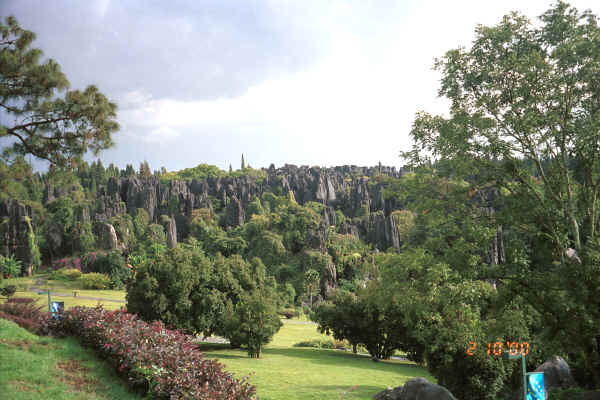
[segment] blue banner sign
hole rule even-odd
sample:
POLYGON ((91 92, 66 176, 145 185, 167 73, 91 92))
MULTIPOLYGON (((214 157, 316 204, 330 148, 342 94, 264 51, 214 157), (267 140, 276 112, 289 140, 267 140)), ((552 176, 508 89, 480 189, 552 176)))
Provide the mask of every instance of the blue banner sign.
POLYGON ((63 312, 64 310, 64 302, 52 302, 51 305, 51 310, 53 318, 57 319, 59 318, 59 314, 63 312))
POLYGON ((527 373, 527 400, 546 400, 544 385, 544 372, 533 372, 531 373, 527 373))

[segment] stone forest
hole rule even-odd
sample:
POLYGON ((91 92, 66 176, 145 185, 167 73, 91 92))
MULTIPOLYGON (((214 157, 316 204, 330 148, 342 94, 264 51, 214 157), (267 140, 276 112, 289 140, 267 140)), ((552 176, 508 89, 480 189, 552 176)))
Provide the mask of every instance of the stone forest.
POLYGON ((36 34, 21 27, 13 16, 0 20, 0 112, 11 117, 0 119, 0 393, 2 399, 336 399, 425 400, 600 399, 600 207, 597 200, 600 187, 600 30, 597 16, 558 1, 534 24, 518 13, 509 14, 493 27, 477 26, 471 48, 450 49, 434 66, 442 75, 439 94, 452 104, 447 116, 418 112, 410 129, 411 149, 399 152, 402 167, 341 165, 329 167, 287 164, 256 169, 248 165, 244 155, 228 171, 202 161, 172 172, 161 166, 103 163, 100 151, 111 148, 118 133, 117 106, 93 85, 83 91, 67 89, 69 83, 55 60, 40 61, 41 51, 30 47, 36 34), (30 157, 46 161, 47 169, 35 168, 30 157))

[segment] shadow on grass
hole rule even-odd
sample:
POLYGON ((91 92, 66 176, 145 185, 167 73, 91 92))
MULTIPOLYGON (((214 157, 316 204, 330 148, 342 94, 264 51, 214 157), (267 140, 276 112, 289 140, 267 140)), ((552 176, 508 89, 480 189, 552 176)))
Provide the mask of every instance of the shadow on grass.
POLYGON ((231 346, 229 344, 217 343, 207 343, 201 342, 197 344, 197 349, 201 351, 210 351, 229 350, 233 350, 231 346))
POLYGON ((370 356, 364 355, 360 355, 347 352, 323 349, 297 348, 276 348, 272 349, 266 348, 263 353, 295 358, 302 358, 328 364, 336 364, 350 362, 354 363, 367 364, 371 367, 384 370, 390 368, 396 368, 400 366, 405 368, 414 369, 421 369, 421 367, 413 363, 405 361, 397 361, 385 360, 377 362, 373 362, 370 356))
MULTIPOLYGON (((404 361, 385 361, 373 362, 369 356, 339 351, 322 349, 298 348, 267 348, 263 350, 261 357, 267 359, 271 356, 275 356, 289 358, 291 362, 301 359, 307 362, 323 365, 328 365, 336 367, 353 368, 361 369, 366 368, 373 370, 398 372, 404 375, 411 376, 427 376, 427 372, 421 367, 413 363, 404 361)), ((206 343, 201 349, 208 358, 217 358, 222 360, 231 359, 249 359, 245 349, 232 350, 228 345, 206 343)))
POLYGON ((329 393, 334 392, 339 395, 335 398, 346 399, 352 399, 359 396, 363 398, 366 396, 371 397, 387 388, 379 386, 359 385, 361 384, 353 386, 343 385, 316 385, 306 386, 306 389, 316 392, 327 392, 329 393))

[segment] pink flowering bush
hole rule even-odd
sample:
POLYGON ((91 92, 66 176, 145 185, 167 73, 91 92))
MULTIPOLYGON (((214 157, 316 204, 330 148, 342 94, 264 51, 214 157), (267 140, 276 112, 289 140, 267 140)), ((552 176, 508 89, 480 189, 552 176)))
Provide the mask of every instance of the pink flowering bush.
POLYGON ((82 272, 87 273, 85 272, 90 272, 90 266, 95 262, 97 257, 97 253, 95 252, 89 252, 81 257, 80 262, 81 267, 83 268, 82 272))
POLYGON ((57 271, 55 270, 68 269, 76 269, 80 271, 82 270, 82 262, 81 258, 64 258, 53 262, 52 266, 52 270, 57 271))
POLYGON ((99 306, 95 308, 75 307, 64 312, 59 320, 47 320, 46 330, 55 334, 77 336, 83 344, 93 348, 117 367, 133 386, 141 388, 153 398, 164 399, 213 399, 242 400, 254 398, 255 389, 245 379, 237 380, 231 374, 223 370, 222 365, 214 360, 205 359, 193 342, 193 337, 174 330, 169 330, 159 321, 149 324, 138 319, 136 315, 121 311, 108 311, 99 306))

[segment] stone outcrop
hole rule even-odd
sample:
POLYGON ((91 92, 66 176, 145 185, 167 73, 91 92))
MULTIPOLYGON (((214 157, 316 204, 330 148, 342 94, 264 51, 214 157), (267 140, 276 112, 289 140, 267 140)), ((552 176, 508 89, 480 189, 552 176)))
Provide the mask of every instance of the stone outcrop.
POLYGON ((167 237, 167 244, 168 248, 175 248, 177 245, 177 230, 175 220, 172 216, 168 222, 166 231, 167 237))
MULTIPOLYGON (((136 177, 110 178, 106 185, 98 187, 95 205, 77 219, 81 221, 105 222, 113 217, 126 214, 135 215, 137 208, 143 208, 150 217, 151 222, 158 223, 161 215, 170 215, 175 219, 177 240, 183 240, 188 233, 193 209, 206 208, 226 211, 220 223, 225 227, 235 227, 246 223, 248 204, 268 190, 282 195, 291 191, 299 205, 313 200, 326 206, 321 219, 323 227, 337 225, 336 210, 341 210, 348 219, 341 227, 344 233, 356 235, 381 250, 391 247, 399 248, 397 227, 390 215, 393 210, 398 208, 393 199, 384 199, 381 185, 370 181, 378 173, 398 178, 404 172, 385 166, 369 167, 345 166, 327 168, 287 165, 280 168, 271 167, 262 170, 266 173, 266 178, 261 180, 248 176, 220 178, 209 178, 205 180, 174 180, 162 185, 157 177, 140 178, 136 177), (357 215, 366 215, 356 220, 357 215)), ((47 186, 44 191, 44 202, 48 202, 68 193, 68 189, 47 186)), ((57 235, 56 246, 61 244, 57 235)))
POLYGON ((95 231, 97 238, 97 244, 101 249, 110 250, 110 251, 119 249, 119 244, 116 232, 112 224, 104 223, 100 223, 95 224, 95 231))
POLYGON ((0 254, 7 256, 13 256, 22 263, 22 273, 29 275, 32 273, 34 260, 34 245, 29 238, 33 233, 33 229, 31 221, 32 216, 32 212, 31 208, 15 200, 8 200, 10 201, 0 202, 0 254))
POLYGON ((376 244, 377 248, 384 250, 390 247, 400 250, 400 239, 396 221, 391 214, 387 216, 384 215, 383 211, 378 211, 363 218, 358 225, 359 237, 363 238, 366 242, 376 244))
POLYGON ((558 356, 553 356, 536 368, 535 372, 544 372, 544 380, 545 392, 548 393, 552 390, 557 389, 562 389, 575 386, 575 381, 571 373, 570 367, 562 357, 558 356))
MULTIPOLYGON (((181 180, 162 185, 157 177, 142 178, 134 177, 119 178, 111 177, 106 185, 98 187, 96 204, 89 214, 93 221, 106 221, 115 216, 127 214, 135 215, 137 208, 143 208, 148 214, 152 222, 158 223, 161 215, 171 215, 175 218, 177 239, 182 240, 187 234, 193 209, 206 208, 225 211, 225 215, 221 222, 224 227, 234 227, 246 223, 248 204, 266 191, 284 194, 291 191, 299 205, 311 201, 318 202, 326 206, 322 216, 322 226, 336 225, 336 209, 340 209, 347 217, 352 218, 367 210, 374 216, 368 215, 357 221, 348 220, 342 227, 344 233, 355 234, 382 250, 392 247, 399 248, 398 232, 395 224, 389 215, 396 207, 393 199, 384 200, 381 185, 371 184, 369 180, 376 172, 399 178, 403 172, 389 167, 368 167, 346 166, 327 168, 287 165, 282 167, 265 169, 266 179, 262 180, 247 176, 185 181, 181 180)), ((60 194, 56 188, 47 187, 43 198, 49 202, 60 194)))
POLYGON ((424 378, 419 377, 408 380, 403 386, 392 389, 390 388, 375 395, 374 400, 456 400, 456 398, 445 388, 436 384, 431 383, 424 378))

